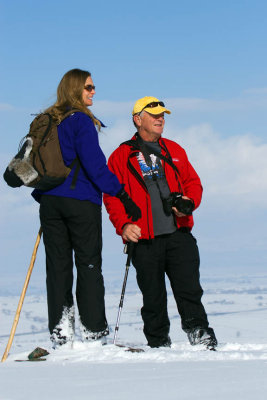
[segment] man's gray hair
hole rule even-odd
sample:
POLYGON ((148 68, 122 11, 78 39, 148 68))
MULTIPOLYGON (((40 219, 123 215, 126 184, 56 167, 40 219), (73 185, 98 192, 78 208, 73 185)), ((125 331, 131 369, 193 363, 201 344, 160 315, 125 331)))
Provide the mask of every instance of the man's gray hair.
POLYGON ((134 117, 135 115, 139 115, 141 117, 144 112, 144 110, 143 110, 139 113, 137 113, 133 115, 133 123, 137 130, 138 128, 134 121, 134 117))

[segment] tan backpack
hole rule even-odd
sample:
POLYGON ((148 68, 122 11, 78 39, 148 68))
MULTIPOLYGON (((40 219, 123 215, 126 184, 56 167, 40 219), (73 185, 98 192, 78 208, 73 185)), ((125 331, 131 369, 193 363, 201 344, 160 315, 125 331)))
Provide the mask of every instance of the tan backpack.
MULTIPOLYGON (((3 176, 8 185, 15 188, 23 185, 34 188, 46 191, 51 189, 63 183, 71 171, 73 167, 77 166, 75 173, 75 181, 76 181, 80 166, 78 158, 74 159, 70 166, 66 166, 63 160, 58 137, 57 125, 49 113, 42 113, 35 117, 30 126, 29 132, 22 140, 17 155, 11 161, 7 167, 3 176)), ((71 110, 64 115, 64 119, 75 112, 80 110, 71 110)), ((75 182, 72 182, 71 188, 75 188, 75 182)))

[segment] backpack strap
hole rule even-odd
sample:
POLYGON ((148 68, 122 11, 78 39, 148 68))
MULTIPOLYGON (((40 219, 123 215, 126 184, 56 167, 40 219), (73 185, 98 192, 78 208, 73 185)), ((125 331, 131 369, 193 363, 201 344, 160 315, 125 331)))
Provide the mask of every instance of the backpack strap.
POLYGON ((71 184, 70 188, 73 190, 75 189, 79 172, 81 168, 81 164, 78 157, 76 157, 70 165, 69 168, 72 169, 75 167, 76 167, 75 170, 71 184))

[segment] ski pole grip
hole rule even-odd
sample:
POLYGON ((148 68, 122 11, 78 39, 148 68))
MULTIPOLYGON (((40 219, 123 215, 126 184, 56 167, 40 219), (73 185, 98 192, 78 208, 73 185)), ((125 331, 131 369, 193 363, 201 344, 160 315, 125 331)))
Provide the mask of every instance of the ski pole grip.
POLYGON ((126 265, 130 266, 131 261, 133 254, 134 246, 134 242, 128 242, 127 245, 127 252, 128 254, 127 261, 126 265))

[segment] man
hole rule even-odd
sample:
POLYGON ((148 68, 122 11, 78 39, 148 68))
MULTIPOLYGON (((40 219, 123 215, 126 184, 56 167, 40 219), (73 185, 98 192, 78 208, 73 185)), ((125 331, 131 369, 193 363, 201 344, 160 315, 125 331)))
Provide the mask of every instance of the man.
POLYGON ((170 324, 167 311, 167 296, 165 284, 165 274, 168 275, 181 319, 182 328, 187 334, 191 345, 201 344, 210 349, 215 350, 217 342, 213 329, 209 327, 206 313, 201 301, 203 292, 199 280, 199 255, 196 241, 191 232, 193 225, 193 219, 192 212, 199 206, 202 195, 202 187, 199 177, 191 165, 183 148, 173 141, 161 137, 165 123, 164 116, 171 113, 160 100, 154 97, 143 97, 136 102, 133 109, 133 121, 137 131, 131 141, 125 142, 111 154, 108 164, 111 171, 115 173, 133 200, 140 208, 142 212, 142 217, 134 223, 128 218, 118 198, 104 194, 104 201, 105 205, 118 234, 122 236, 125 243, 131 241, 135 243, 132 262, 137 272, 137 281, 143 296, 143 305, 141 312, 144 324, 144 333, 150 347, 166 347, 171 345, 169 334, 170 324))

